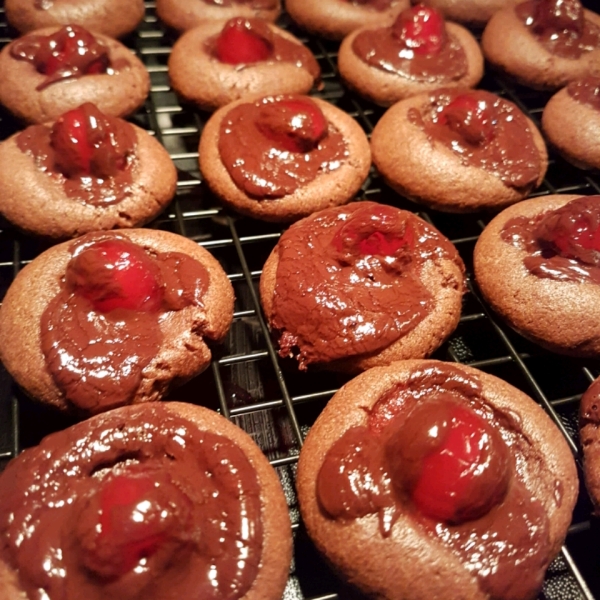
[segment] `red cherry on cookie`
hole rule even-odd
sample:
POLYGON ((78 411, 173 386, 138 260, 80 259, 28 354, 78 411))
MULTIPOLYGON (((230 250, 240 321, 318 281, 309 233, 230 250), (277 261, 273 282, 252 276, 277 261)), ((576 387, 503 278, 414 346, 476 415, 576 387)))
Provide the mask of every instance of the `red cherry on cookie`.
POLYGON ((539 240, 542 246, 549 248, 561 256, 595 266, 600 266, 600 196, 596 196, 597 202, 589 204, 589 197, 573 200, 561 208, 545 215, 538 225, 534 233, 534 237, 539 240))
POLYGON ((467 142, 474 145, 490 142, 495 135, 494 126, 494 117, 486 102, 469 93, 465 93, 454 98, 441 112, 438 118, 438 122, 449 127, 453 131, 458 134, 467 142))
POLYGON ((88 138, 86 115, 81 107, 63 114, 54 125, 51 132, 51 144, 57 152, 56 159, 57 166, 67 177, 72 176, 91 174, 91 161, 94 149, 88 138))
POLYGON ((585 20, 582 4, 578 0, 538 0, 535 6, 532 28, 536 33, 569 31, 579 37, 583 32, 585 20))
POLYGON ((159 310, 162 304, 163 292, 160 281, 159 268, 147 253, 140 247, 124 239, 115 238, 96 242, 81 248, 71 260, 67 268, 66 282, 69 287, 77 294, 91 301, 95 310, 106 313, 116 309, 126 309, 144 312, 154 312, 159 310))
POLYGON ((508 450, 499 433, 483 418, 470 408, 453 402, 423 400, 411 412, 390 443, 388 455, 392 462, 392 477, 395 485, 403 491, 408 489, 408 493, 420 513, 434 520, 449 523, 458 523, 479 518, 487 513, 502 500, 508 487, 510 476, 508 450))
POLYGON ((228 21, 221 32, 216 41, 216 55, 219 61, 228 64, 236 65, 241 64, 250 64, 266 60, 271 56, 273 49, 271 41, 258 34, 252 27, 250 20, 239 17, 228 21))
POLYGON ((420 55, 429 55, 438 53, 442 48, 446 39, 445 23, 441 14, 432 8, 424 6, 415 6, 400 13, 392 27, 392 35, 403 42, 405 46, 420 55))
POLYGON ((327 135, 328 127, 328 121, 318 105, 308 97, 291 98, 265 103, 260 109, 259 115, 256 126, 261 133, 274 143, 276 147, 292 152, 307 152, 315 148, 322 139, 327 135))

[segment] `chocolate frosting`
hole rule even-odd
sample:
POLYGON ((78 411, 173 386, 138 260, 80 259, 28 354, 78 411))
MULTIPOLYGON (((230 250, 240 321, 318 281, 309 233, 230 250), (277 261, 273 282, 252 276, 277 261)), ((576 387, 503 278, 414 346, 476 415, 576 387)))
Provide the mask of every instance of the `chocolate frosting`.
POLYGON ((91 149, 90 172, 83 172, 72 165, 73 161, 68 155, 62 154, 53 139, 60 125, 56 124, 52 127, 44 125, 32 125, 16 136, 16 144, 21 151, 32 156, 37 167, 53 179, 61 182, 66 195, 73 200, 93 206, 108 206, 119 202, 132 194, 132 175, 135 168, 135 149, 137 140, 135 131, 129 123, 120 119, 103 114, 92 104, 88 103, 79 108, 85 117, 86 138, 91 149))
POLYGON ((209 283, 209 276, 204 266, 187 255, 179 252, 158 253, 145 251, 152 260, 154 271, 150 276, 155 278, 157 288, 160 292, 160 308, 155 311, 143 311, 121 308, 105 312, 95 309, 93 303, 76 291, 74 283, 80 273, 92 274, 98 286, 107 289, 112 285, 111 272, 102 264, 94 264, 99 260, 96 253, 89 252, 97 243, 116 239, 133 247, 133 252, 140 248, 118 234, 93 233, 81 237, 71 244, 72 259, 67 267, 66 278, 61 284, 61 290, 49 303, 41 318, 41 344, 47 367, 56 385, 75 408, 90 412, 98 412, 130 402, 138 390, 144 369, 156 355, 161 346, 164 336, 159 323, 168 312, 182 309, 187 306, 203 306, 202 299, 209 283))
POLYGON ((600 284, 600 242, 596 242, 600 228, 600 196, 585 196, 573 200, 557 210, 545 212, 530 218, 522 216, 516 217, 506 222, 500 233, 502 240, 527 252, 523 262, 530 273, 538 277, 558 281, 600 284))
POLYGON ((568 84, 567 91, 570 96, 579 102, 600 111, 600 77, 587 76, 586 78, 574 81, 568 84))
MULTIPOLYGON (((269 58, 263 62, 267 63, 282 62, 291 63, 309 72, 312 78, 317 82, 320 78, 320 67, 313 54, 304 45, 293 42, 273 31, 267 22, 262 19, 249 17, 243 19, 245 29, 266 42, 271 50, 269 58)), ((206 41, 207 52, 218 60, 216 52, 216 43, 218 36, 214 36, 206 41)), ((240 70, 246 67, 244 65, 236 65, 236 69, 240 70)), ((250 67, 258 63, 251 63, 250 67)))
POLYGON ((600 47, 600 27, 585 19, 582 4, 577 0, 563 0, 559 2, 555 0, 529 0, 516 6, 515 10, 517 17, 521 20, 531 33, 548 52, 562 58, 577 59, 582 55, 600 47))
POLYGON ((280 335, 280 355, 284 357, 296 353, 301 370, 311 363, 322 363, 380 351, 410 332, 430 313, 435 301, 421 279, 421 269, 427 261, 450 260, 464 268, 454 246, 436 230, 411 213, 371 202, 359 202, 346 206, 323 210, 291 226, 282 236, 278 244, 278 261, 272 309, 271 325, 280 335))
POLYGON ((541 158, 525 115, 512 103, 491 93, 481 90, 473 90, 466 92, 458 90, 442 89, 431 94, 427 103, 420 108, 410 108, 408 115, 409 120, 426 133, 432 143, 440 143, 458 156, 464 165, 481 168, 498 177, 506 186, 518 189, 526 189, 534 186, 541 172, 541 158), (482 111, 482 123, 470 119, 472 115, 461 109, 452 110, 447 108, 458 97, 472 99, 482 111))
POLYGON ((260 565, 263 541, 260 490, 257 474, 239 446, 224 436, 203 430, 158 404, 107 413, 46 437, 38 447, 26 450, 9 464, 0 479, 0 557, 18 573, 19 583, 29 599, 92 600, 173 600, 184 598, 231 600, 244 596, 254 582, 260 565))
POLYGON ((452 35, 448 35, 440 51, 433 54, 419 54, 414 52, 395 36, 392 27, 386 28, 364 30, 356 36, 352 45, 353 51, 363 62, 378 69, 416 81, 435 82, 445 82, 458 80, 466 74, 468 68, 466 55, 458 39, 452 35))
MULTIPOLYGON (((327 124, 327 133, 312 150, 305 152, 293 152, 283 148, 260 130, 261 122, 268 120, 270 126, 275 127, 279 121, 282 130, 292 123, 295 128, 294 113, 285 106, 286 101, 312 102, 308 97, 284 95, 264 98, 252 103, 243 103, 231 109, 223 118, 220 127, 218 145, 221 160, 236 186, 250 197, 258 199, 279 198, 291 194, 299 188, 314 180, 318 175, 336 170, 348 156, 347 146, 341 133, 331 124, 327 124)), ((310 138, 310 133, 296 132, 296 137, 310 138)))
POLYGON ((527 460, 538 461, 527 437, 521 430, 517 418, 493 408, 483 399, 480 381, 449 365, 426 366, 412 373, 406 382, 398 383, 382 396, 368 413, 367 425, 351 427, 332 446, 326 455, 317 479, 317 497, 323 511, 331 518, 346 521, 378 513, 381 535, 387 537, 393 534, 393 525, 401 513, 409 515, 415 527, 445 546, 461 560, 467 570, 477 577, 482 590, 491 597, 512 600, 534 597, 542 585, 544 573, 550 559, 549 522, 543 506, 526 487, 527 460), (457 406, 474 413, 489 429, 485 442, 491 461, 478 466, 474 479, 476 492, 467 499, 475 504, 481 500, 480 495, 489 497, 487 502, 480 503, 476 517, 462 515, 456 522, 437 521, 424 515, 411 499, 411 474, 420 472, 426 459, 438 442, 432 435, 447 426, 447 411, 457 406), (419 431, 419 424, 425 424, 428 431, 419 431))
POLYGON ((36 88, 39 92, 52 84, 69 79, 77 79, 91 73, 96 74, 102 73, 113 74, 130 66, 127 59, 111 60, 109 49, 88 31, 79 25, 67 25, 53 34, 46 36, 32 34, 26 35, 14 41, 10 46, 10 54, 12 58, 32 64, 39 73, 46 74, 47 65, 49 61, 58 61, 58 66, 52 73, 48 73, 44 80, 36 88), (76 51, 71 51, 64 57, 63 48, 67 45, 72 44, 75 39, 79 40, 76 51))

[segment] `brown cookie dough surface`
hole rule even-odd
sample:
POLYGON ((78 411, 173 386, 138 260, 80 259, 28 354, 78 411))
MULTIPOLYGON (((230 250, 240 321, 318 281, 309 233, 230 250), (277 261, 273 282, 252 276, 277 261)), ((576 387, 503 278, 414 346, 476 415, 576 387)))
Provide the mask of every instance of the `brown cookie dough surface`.
POLYGON ((431 91, 442 86, 467 88, 476 86, 483 75, 483 57, 477 42, 471 33, 461 26, 454 23, 446 22, 445 27, 447 38, 441 50, 449 59, 460 58, 465 66, 455 73, 448 74, 448 68, 443 67, 443 61, 430 70, 425 59, 435 60, 437 55, 422 57, 416 56, 422 65, 423 72, 414 73, 408 64, 402 65, 402 71, 393 71, 382 54, 381 65, 371 65, 356 53, 356 38, 364 32, 372 31, 372 35, 380 40, 385 39, 386 46, 397 55, 407 50, 402 43, 394 39, 391 28, 377 29, 366 27, 354 31, 347 36, 341 44, 338 56, 338 67, 341 75, 347 85, 369 100, 383 106, 389 106, 399 100, 424 92, 431 91), (451 46, 453 51, 445 50, 451 46))
POLYGON ((435 8, 441 12, 450 20, 455 21, 477 27, 484 26, 494 14, 508 6, 512 6, 517 4, 522 0, 424 0, 424 4, 435 8))
POLYGON ((279 340, 279 355, 296 357, 302 370, 312 363, 335 370, 355 372, 401 359, 426 357, 437 349, 458 324, 464 287, 464 266, 454 246, 434 228, 412 213, 389 206, 364 201, 320 211, 294 224, 283 234, 264 266, 260 282, 261 302, 270 327, 279 340))
MULTIPOLYGON (((220 107, 245 97, 258 94, 308 93, 320 78, 320 68, 312 53, 295 36, 272 24, 249 18, 248 23, 253 23, 257 30, 264 30, 274 40, 275 50, 282 44, 294 44, 301 59, 300 64, 286 60, 279 60, 275 54, 268 58, 247 64, 228 64, 220 61, 215 55, 215 41, 227 23, 220 21, 211 21, 203 23, 186 33, 175 43, 168 62, 169 76, 173 88, 183 99, 195 103, 203 110, 213 111, 220 107)), ((289 52, 288 48, 283 48, 284 52, 289 52)))
POLYGON ((77 24, 99 33, 112 37, 121 37, 133 31, 143 18, 145 11, 143 0, 128 0, 124 3, 120 0, 6 0, 5 6, 6 16, 10 24, 23 34, 39 28, 71 24, 77 24))
POLYGON ((596 515, 600 506, 600 438, 598 430, 600 423, 600 383, 597 378, 582 396, 580 407, 580 437, 584 458, 584 471, 586 487, 593 503, 596 515))
POLYGON ((119 126, 128 128, 125 134, 131 134, 133 145, 126 155, 126 166, 105 179, 87 174, 66 175, 57 165, 57 151, 51 144, 52 124, 31 126, 23 132, 15 134, 0 144, 0 214, 25 232, 56 239, 67 239, 89 232, 142 226, 159 214, 170 201, 175 193, 177 178, 176 170, 167 152, 157 140, 142 129, 118 119, 119 126))
POLYGON ((542 116, 542 128, 549 142, 570 162, 576 166, 583 169, 600 168, 600 77, 590 77, 574 80, 552 97, 544 109, 542 116))
POLYGON ((580 38, 572 38, 572 33, 565 29, 564 34, 557 35, 558 39, 581 39, 581 50, 577 44, 554 45, 545 38, 552 39, 550 30, 547 34, 537 34, 525 24, 534 12, 535 2, 529 1, 518 5, 507 7, 494 15, 484 30, 481 43, 485 58, 495 68, 514 77, 517 81, 535 89, 557 89, 564 86, 571 81, 591 75, 600 77, 600 15, 581 8, 582 14, 581 28, 584 28, 580 38))
POLYGON ((37 589, 41 578, 50 597, 101 599, 108 593, 120 598, 142 595, 148 599, 169 600, 199 592, 206 599, 280 600, 287 578, 291 556, 291 529, 285 500, 278 477, 255 442, 241 429, 207 408, 179 402, 117 408, 42 439, 40 445, 26 450, 9 464, 0 477, 0 530, 5 543, 0 554, 0 594, 4 600, 21 600, 37 589), (16 534, 29 523, 28 532, 36 546, 17 543, 16 534), (44 572, 45 560, 51 560, 57 574, 51 577, 44 572), (10 514, 18 515, 12 524, 10 514))
MULTIPOLYGON (((220 109, 211 117, 204 127, 200 141, 199 152, 200 169, 211 191, 227 206, 243 214, 267 221, 290 222, 327 207, 346 203, 353 198, 366 178, 370 167, 370 153, 368 141, 363 131, 354 119, 333 105, 320 99, 303 96, 268 96, 259 98, 253 97, 235 102, 220 109), (236 109, 243 113, 247 112, 243 107, 252 102, 256 110, 280 100, 288 100, 301 103, 307 100, 315 103, 324 116, 327 135, 324 142, 340 145, 340 158, 325 168, 319 167, 313 179, 299 186, 291 185, 288 192, 272 197, 263 197, 238 187, 224 163, 219 147, 224 125, 229 114, 236 109)), ((239 134, 240 153, 244 150, 245 156, 258 158, 260 168, 267 171, 271 169, 274 159, 269 156, 273 143, 263 136, 258 140, 259 132, 252 123, 245 123, 243 132, 239 134)), ((311 151, 282 155, 282 161, 302 162, 310 159, 311 151)), ((258 182, 269 186, 269 181, 258 178, 258 182)), ((273 150, 277 154, 282 154, 281 150, 273 150)), ((321 149, 322 142, 316 148, 321 149)), ((285 176, 285 164, 282 170, 285 176)))
POLYGON ((565 539, 578 489, 576 468, 569 447, 556 426, 533 400, 502 380, 460 364, 414 360, 371 369, 346 384, 331 399, 308 434, 300 456, 296 482, 302 518, 315 545, 350 581, 371 596, 388 600, 447 598, 482 600, 490 598, 534 598, 541 587, 545 570, 565 539), (473 436, 480 426, 489 436, 480 448, 488 448, 490 462, 477 474, 488 483, 469 494, 462 490, 445 497, 456 473, 452 461, 460 455, 459 444, 447 455, 446 468, 436 462, 451 436, 455 445, 467 429, 473 436), (491 506, 478 505, 479 516, 432 517, 434 502, 444 499, 438 510, 458 496, 464 510, 471 509, 492 490, 498 491, 497 481, 504 481, 502 494, 492 498, 491 506), (431 493, 422 497, 422 486, 429 487, 431 493), (460 422, 472 424, 460 433, 460 422), (519 508, 509 513, 515 500, 519 508))
MULTIPOLYGON (((0 101, 9 111, 22 120, 33 123, 42 123, 55 119, 61 114, 86 102, 92 102, 107 114, 120 117, 128 115, 142 105, 150 89, 150 78, 145 66, 132 52, 119 42, 101 34, 96 34, 95 39, 108 49, 109 60, 114 67, 114 73, 89 74, 75 78, 58 80, 48 85, 46 75, 38 72, 33 64, 24 60, 19 60, 11 55, 11 49, 26 37, 18 38, 4 47, 0 53, 0 101)), ((47 36, 57 33, 60 27, 39 29, 26 35, 47 36)))
POLYGON ((286 9, 294 21, 308 31, 327 38, 340 40, 356 29, 367 26, 377 27, 391 25, 399 13, 410 6, 410 0, 376 0, 372 1, 336 0, 287 0, 286 9))
POLYGON ((598 196, 551 195, 528 200, 508 208, 492 220, 481 235, 475 248, 474 259, 475 276, 482 293, 493 308, 513 327, 524 336, 553 351, 574 356, 598 356, 600 352, 600 276, 594 262, 593 233, 599 222, 600 200, 598 196), (580 219, 584 237, 578 242, 574 224, 580 219), (578 204, 570 203, 580 197, 578 204), (569 212, 564 208, 570 204, 569 212))
POLYGON ((470 212, 486 209, 498 209, 523 199, 542 182, 547 166, 547 153, 543 138, 531 120, 512 103, 491 93, 480 90, 464 90, 441 89, 427 94, 420 94, 401 101, 391 107, 378 122, 370 139, 374 164, 391 187, 411 200, 445 212, 470 212))
POLYGON ((156 12, 159 18, 168 26, 179 31, 187 31, 207 21, 222 21, 236 17, 256 17, 270 21, 275 21, 281 12, 281 0, 156 0, 156 12))
MULTIPOLYGON (((208 341, 220 341, 228 330, 233 314, 233 290, 225 273, 212 255, 189 239, 159 230, 132 229, 115 232, 97 232, 50 248, 21 270, 6 294, 0 313, 0 356, 6 368, 25 391, 34 398, 57 407, 87 413, 99 412, 115 405, 159 400, 169 389, 188 380, 208 367, 211 359, 208 341), (175 265, 157 279, 163 298, 159 312, 127 311, 105 305, 101 309, 84 302, 85 297, 68 291, 89 273, 98 275, 99 295, 105 287, 102 265, 80 263, 75 271, 66 271, 71 260, 94 242, 116 239, 134 242, 144 255, 164 257, 165 253, 180 253, 190 258, 191 262, 175 265), (98 346, 110 348, 110 339, 117 340, 114 350, 104 355, 98 354, 97 362, 106 361, 106 371, 94 371, 85 361, 94 358, 76 348, 62 348, 63 344, 94 338, 98 338, 98 346), (125 323, 139 324, 138 333, 111 329, 113 323, 123 311, 125 323), (78 388, 79 378, 69 379, 70 370, 80 364, 89 377, 80 379, 86 384, 78 388), (90 315, 80 323, 89 322, 94 329, 77 329, 77 321, 72 315, 90 315), (55 363, 56 358, 73 353, 78 362, 55 363), (73 302, 82 302, 82 312, 67 312, 73 302), (199 268, 203 273, 196 292, 195 274, 199 268), (60 332, 69 327, 70 337, 61 339, 60 332), (104 339, 101 327, 105 319, 108 338, 104 339), (57 318, 65 323, 58 329, 52 329, 57 318), (181 301, 175 296, 184 285, 181 301), (186 286, 193 285, 195 289, 187 291, 186 286), (158 332, 154 323, 158 315, 158 332), (124 369, 131 362, 131 370, 124 369), (112 374, 105 380, 103 374, 112 374)), ((129 296, 127 288, 139 289, 153 301, 154 281, 143 274, 136 285, 123 282, 125 298, 129 296)), ((105 294, 109 303, 112 295, 109 278, 105 294)))

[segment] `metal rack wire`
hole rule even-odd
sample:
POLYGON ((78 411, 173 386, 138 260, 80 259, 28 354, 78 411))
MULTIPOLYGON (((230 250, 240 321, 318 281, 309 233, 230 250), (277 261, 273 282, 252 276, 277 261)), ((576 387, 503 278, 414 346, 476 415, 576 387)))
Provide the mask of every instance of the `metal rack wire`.
MULTIPOLYGON (((176 199, 150 227, 173 231, 197 241, 220 260, 236 291, 234 323, 225 342, 216 349, 212 368, 174 393, 174 397, 206 405, 217 410, 250 433, 279 472, 287 497, 295 535, 295 556, 284 600, 333 600, 351 595, 317 553, 301 525, 293 484, 296 460, 305 435, 329 397, 346 381, 342 376, 328 373, 302 373, 278 359, 258 302, 257 284, 264 261, 279 238, 282 228, 226 213, 206 189, 198 169, 198 140, 207 116, 180 102, 169 86, 167 63, 173 39, 156 20, 153 2, 146 2, 146 20, 126 42, 140 55, 151 75, 152 91, 144 107, 131 120, 156 135, 169 152, 180 173, 176 199)), ((459 327, 434 358, 466 363, 509 381, 541 403, 565 434, 579 463, 580 455, 577 433, 577 412, 580 395, 600 372, 600 361, 578 360, 551 354, 523 339, 492 315, 470 278, 459 327)), ((587 493, 582 489, 564 550, 550 567, 540 599, 567 600, 600 598, 600 570, 594 557, 600 541, 587 493)), ((23 448, 38 442, 43 435, 71 424, 68 419, 35 405, 18 391, 5 371, 0 371, 0 468, 23 448)), ((463 216, 423 211, 389 189, 373 170, 359 195, 418 212, 453 241, 471 273, 473 246, 489 217, 480 214, 463 216)), ((324 88, 315 94, 349 112, 369 135, 383 111, 348 92, 340 82, 336 67, 337 44, 305 36, 284 15, 279 23, 304 40, 321 64, 324 88)), ((0 231, 0 298, 20 268, 45 248, 42 243, 23 236, 4 223, 0 231)), ((547 178, 535 195, 558 193, 600 194, 600 177, 576 169, 551 153, 547 178)), ((537 123, 548 97, 488 74, 480 86, 513 100, 537 123)), ((0 140, 10 136, 17 127, 10 117, 0 111, 0 140)), ((9 41, 11 34, 0 11, 0 47, 9 41)))

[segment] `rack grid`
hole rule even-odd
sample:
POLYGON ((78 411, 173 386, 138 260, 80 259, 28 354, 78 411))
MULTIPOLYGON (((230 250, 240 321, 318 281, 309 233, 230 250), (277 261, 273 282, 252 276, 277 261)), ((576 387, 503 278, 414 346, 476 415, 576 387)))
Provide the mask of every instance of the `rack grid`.
MULTIPOLYGON (((130 119, 157 137, 170 153, 179 173, 176 197, 163 214, 149 226, 182 234, 211 251, 225 268, 236 292, 234 323, 224 343, 215 348, 211 368, 175 392, 170 397, 212 407, 250 433, 277 470, 285 490, 294 531, 294 561, 283 600, 332 600, 359 596, 345 587, 312 545, 301 523, 294 490, 295 465, 302 441, 325 403, 348 378, 328 372, 302 372, 278 358, 258 301, 258 283, 262 266, 281 234, 282 227, 234 215, 224 210, 207 190, 198 168, 198 140, 208 116, 180 102, 169 85, 167 62, 175 37, 156 20, 154 2, 146 2, 146 17, 136 32, 124 40, 146 64, 152 80, 151 92, 143 108, 130 119)), ((581 464, 577 418, 579 397, 600 373, 600 362, 559 356, 530 343, 499 321, 482 299, 472 278, 472 248, 489 219, 490 215, 452 215, 419 208, 388 188, 373 168, 358 197, 387 203, 416 212, 453 241, 467 266, 468 285, 459 326, 449 340, 434 354, 434 358, 464 363, 500 377, 524 391, 541 404, 565 434, 580 468, 581 464)), ((572 600, 600 598, 600 573, 598 555, 600 535, 583 485, 564 549, 549 568, 540 600, 572 600)), ((0 372, 0 469, 22 449, 38 442, 44 435, 69 425, 71 420, 29 401, 2 368, 0 372)), ((284 14, 278 23, 299 37, 314 53, 322 69, 323 89, 313 93, 351 114, 369 135, 384 110, 359 98, 342 86, 336 66, 338 44, 305 35, 284 14)), ((0 298, 18 271, 45 248, 44 243, 22 235, 6 223, 0 223, 0 298)), ((600 176, 574 168, 551 151, 547 177, 534 195, 561 193, 600 194, 600 176)), ((488 72, 479 86, 513 101, 538 124, 549 94, 532 91, 488 72)), ((0 111, 0 141, 13 134, 19 127, 7 113, 0 111)), ((0 48, 13 38, 0 7, 0 48)))

